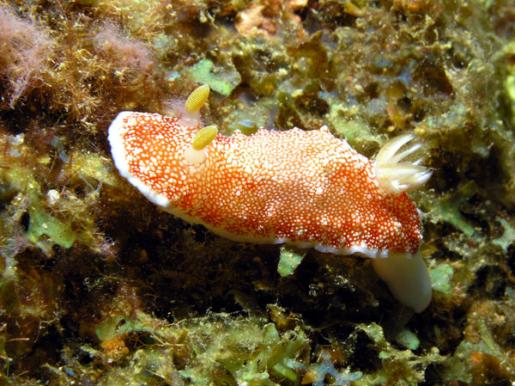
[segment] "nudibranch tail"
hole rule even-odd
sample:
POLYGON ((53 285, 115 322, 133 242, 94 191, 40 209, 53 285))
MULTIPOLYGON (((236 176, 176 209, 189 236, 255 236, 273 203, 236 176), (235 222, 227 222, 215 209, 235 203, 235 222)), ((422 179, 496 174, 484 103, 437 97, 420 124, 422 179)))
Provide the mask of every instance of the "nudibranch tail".
POLYGON ((387 194, 396 194, 415 189, 427 182, 431 176, 432 172, 428 168, 421 165, 422 159, 411 162, 405 161, 406 157, 411 156, 422 148, 421 144, 417 142, 412 143, 402 151, 400 150, 414 140, 415 136, 411 134, 406 134, 394 138, 385 144, 380 150, 375 159, 375 169, 378 182, 382 191, 387 194))
POLYGON ((399 253, 391 252, 387 258, 371 260, 377 274, 388 286, 390 290, 398 301, 419 313, 426 309, 430 302, 432 297, 432 289, 431 282, 428 270, 420 254, 399 253))

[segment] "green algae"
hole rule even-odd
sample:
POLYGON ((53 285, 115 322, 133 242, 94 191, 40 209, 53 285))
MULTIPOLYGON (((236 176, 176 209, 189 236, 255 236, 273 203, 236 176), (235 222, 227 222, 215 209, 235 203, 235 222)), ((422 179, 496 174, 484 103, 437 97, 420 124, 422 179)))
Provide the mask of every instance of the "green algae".
POLYGON ((211 60, 203 59, 187 70, 194 81, 201 84, 208 84, 212 90, 224 96, 229 96, 232 92, 241 82, 241 77, 234 66, 226 63, 224 66, 216 66, 211 60))
POLYGON ((502 226, 503 231, 501 236, 496 239, 492 241, 493 244, 498 246, 502 249, 504 253, 508 253, 508 249, 515 241, 515 227, 506 220, 502 218, 498 218, 498 220, 502 226))
MULTIPOLYGON (((14 214, 12 220, 18 219, 19 222, 24 214, 28 215, 28 226, 24 236, 27 242, 39 248, 48 256, 54 255, 53 246, 56 245, 66 249, 71 248, 76 241, 92 245, 94 241, 96 230, 89 216, 79 217, 80 211, 87 211, 86 200, 79 202, 72 200, 61 200, 58 192, 54 190, 45 196, 33 170, 18 164, 17 158, 11 165, 2 172, 0 179, 6 188, 17 193, 12 202, 14 214), (62 206, 59 211, 68 212, 72 210, 76 213, 67 218, 63 216, 58 217, 52 213, 57 208, 52 208, 51 200, 58 200, 62 206)), ((77 163, 71 163, 70 178, 87 179, 85 178, 97 179, 106 183, 113 184, 114 180, 112 176, 102 165, 98 156, 90 157, 86 155, 76 158, 81 171, 77 173, 77 163)), ((45 166, 47 160, 35 159, 36 163, 45 166)), ((94 188, 92 188, 93 193, 87 198, 95 200, 94 188)))
POLYGON ((452 295, 452 281, 454 270, 451 265, 443 263, 430 270, 430 274, 432 285, 433 290, 440 292, 446 295, 452 295))
POLYGON ((430 220, 435 223, 449 223, 468 237, 472 237, 478 235, 474 228, 466 219, 462 214, 461 209, 465 202, 471 198, 477 191, 477 186, 472 182, 471 182, 460 187, 459 191, 455 192, 451 192, 443 195, 437 200, 430 193, 424 193, 419 201, 422 206, 428 210, 427 215, 430 220))
POLYGON ((440 363, 446 358, 441 355, 436 347, 432 348, 425 353, 419 355, 415 354, 410 350, 398 350, 389 342, 385 339, 383 329, 378 325, 373 323, 366 325, 362 324, 357 326, 356 331, 362 331, 370 338, 376 347, 378 359, 381 361, 381 368, 374 373, 364 375, 360 380, 356 381, 355 385, 366 385, 383 384, 389 382, 394 382, 400 385, 407 385, 416 384, 424 380, 424 369, 430 365, 440 363))
POLYGON ((395 338, 396 342, 412 351, 414 351, 418 349, 420 345, 420 341, 416 334, 410 330, 406 329, 403 329, 395 338))
POLYGON ((252 120, 244 119, 237 119, 230 124, 229 129, 231 132, 238 131, 242 132, 243 134, 248 135, 254 134, 258 130, 258 126, 256 122, 252 120))
MULTIPOLYGON (((10 185, 12 189, 19 191, 26 199, 28 208, 26 212, 29 216, 29 223, 26 235, 27 241, 42 249, 48 255, 52 255, 52 247, 54 244, 66 248, 70 248, 76 240, 78 236, 71 228, 71 223, 63 221, 53 216, 47 211, 42 203, 41 188, 34 178, 30 170, 23 167, 19 168, 14 168, 4 174, 4 183, 10 185)), ((17 201, 23 200, 20 195, 17 201)), ((25 209, 23 204, 20 209, 25 209)), ((21 217, 19 213, 16 217, 21 217)))
POLYGON ((89 182, 106 184, 112 186, 117 186, 117 181, 113 174, 113 170, 112 165, 107 158, 94 153, 82 153, 78 152, 71 155, 71 161, 69 165, 70 169, 69 173, 71 179, 82 179, 89 182))
POLYGON ((280 250, 279 260, 277 270, 280 276, 283 277, 289 276, 293 274, 295 270, 302 261, 306 254, 306 252, 300 252, 291 248, 292 247, 283 246, 280 250))
POLYGON ((376 144, 379 147, 385 142, 386 136, 372 133, 372 129, 363 121, 357 120, 343 120, 338 117, 339 105, 333 105, 328 119, 337 135, 346 140, 356 149, 364 149, 372 144, 376 144))
POLYGON ((322 363, 312 364, 308 371, 309 377, 309 381, 311 381, 313 386, 324 386, 328 384, 327 378, 331 379, 331 383, 335 385, 348 385, 354 381, 358 381, 364 375, 360 372, 339 371, 336 369, 331 361, 329 354, 323 352, 322 357, 322 363))
MULTIPOLYGON (((292 384, 299 384, 299 371, 306 368, 305 355, 308 341, 303 331, 298 329, 280 333, 274 325, 259 318, 232 318, 228 315, 220 314, 213 314, 205 318, 193 319, 176 324, 167 324, 140 312, 132 317, 112 317, 105 320, 97 326, 96 335, 103 343, 104 353, 84 347, 99 359, 108 360, 116 344, 124 346, 122 341, 132 334, 147 334, 145 341, 140 343, 140 348, 133 352, 128 359, 126 367, 113 368, 98 380, 99 384, 122 384, 130 380, 137 380, 141 382, 155 382, 159 380, 167 382, 189 382, 193 384, 204 385, 214 384, 213 379, 230 384, 239 384, 243 382, 258 385, 275 385, 280 380, 285 380, 292 384)), ((70 374, 87 370, 79 367, 72 372, 53 369, 62 381, 75 379, 70 374)), ((73 368, 73 362, 67 365, 73 368)))
POLYGON ((484 322, 480 321, 478 326, 480 339, 478 342, 471 342, 466 340, 462 341, 455 351, 453 356, 446 360, 444 368, 443 378, 447 381, 460 381, 469 384, 478 384, 478 380, 472 365, 467 360, 463 366, 464 359, 475 356, 480 356, 485 354, 495 358, 502 364, 496 370, 497 374, 481 374, 479 378, 485 377, 484 381, 489 382, 503 382, 495 378, 503 379, 503 373, 509 373, 513 374, 515 367, 511 361, 504 361, 505 355, 504 350, 495 340, 491 332, 484 322))
POLYGON ((70 223, 66 223, 52 216, 41 208, 34 206, 28 211, 30 218, 29 227, 27 231, 27 239, 42 249, 49 255, 53 243, 67 249, 71 247, 77 239, 77 235, 71 228, 70 223), (47 236, 49 243, 45 242, 47 236))
POLYGON ((140 332, 151 332, 153 331, 148 324, 148 317, 142 313, 133 318, 124 317, 120 315, 115 316, 111 318, 107 318, 96 326, 95 333, 96 337, 102 342, 111 340, 121 335, 140 332))
MULTIPOLYGON (((228 330, 222 331, 216 339, 212 339, 206 350, 197 357, 198 364, 213 361, 227 370, 237 383, 250 382, 259 385, 273 385, 272 377, 273 373, 280 378, 286 378, 293 382, 298 381, 298 376, 295 370, 296 365, 302 363, 295 360, 306 347, 306 337, 300 332, 292 331, 286 334, 280 334, 273 324, 266 324, 257 330, 255 325, 243 323, 230 326, 228 330)), ((209 384, 210 375, 191 371, 183 371, 182 374, 190 378, 194 384, 209 384)), ((207 332, 209 333, 209 324, 207 332)))
POLYGON ((243 105, 239 104, 223 118, 223 124, 228 134, 232 134, 236 131, 239 131, 246 135, 250 135, 256 132, 260 128, 265 128, 270 126, 271 111, 275 108, 275 100, 268 98, 262 98, 255 102, 257 103, 243 105))

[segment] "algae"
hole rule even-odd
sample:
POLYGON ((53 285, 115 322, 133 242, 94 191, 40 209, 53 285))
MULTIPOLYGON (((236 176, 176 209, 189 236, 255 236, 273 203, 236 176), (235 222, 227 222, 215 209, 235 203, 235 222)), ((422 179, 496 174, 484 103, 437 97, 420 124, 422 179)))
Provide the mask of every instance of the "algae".
POLYGON ((241 81, 241 76, 234 67, 227 64, 223 66, 215 67, 214 63, 207 59, 205 59, 200 61, 189 69, 189 73, 194 81, 209 85, 211 89, 226 97, 230 95, 235 88, 241 81))
POLYGON ((432 347, 425 353, 417 355, 411 350, 399 350, 385 339, 383 329, 378 325, 374 323, 366 325, 362 324, 356 327, 355 334, 362 330, 372 341, 376 347, 378 359, 381 361, 381 367, 375 372, 367 374, 355 383, 357 385, 366 385, 383 384, 387 382, 391 382, 401 385, 406 385, 417 384, 425 380, 424 371, 429 365, 442 362, 444 361, 445 357, 441 355, 436 347, 432 347))
POLYGON ((77 236, 70 227, 70 225, 63 222, 50 215, 40 208, 34 207, 29 210, 30 221, 27 233, 28 241, 35 244, 48 253, 50 253, 51 244, 49 245, 44 242, 44 236, 48 237, 51 243, 56 244, 64 248, 70 248, 77 238, 77 236))
POLYGON ((292 248, 286 247, 281 247, 280 252, 279 260, 277 270, 280 276, 283 277, 292 275, 297 267, 302 261, 305 255, 305 253, 293 250, 292 248))
POLYGON ((413 351, 418 349, 419 345, 420 345, 420 341, 416 335, 416 334, 411 331, 412 330, 404 329, 395 338, 396 342, 405 347, 413 351))
POLYGON ((454 270, 450 264, 443 263, 432 269, 431 269, 430 273, 432 284, 433 290, 440 292, 447 295, 452 295, 452 279, 454 272, 454 270))

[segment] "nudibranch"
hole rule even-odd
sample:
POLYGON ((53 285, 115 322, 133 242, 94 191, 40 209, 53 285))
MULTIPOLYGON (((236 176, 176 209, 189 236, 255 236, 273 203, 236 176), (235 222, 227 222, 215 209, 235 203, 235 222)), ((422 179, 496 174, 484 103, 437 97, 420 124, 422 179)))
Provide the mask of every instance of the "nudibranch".
POLYGON ((109 140, 115 165, 121 174, 153 203, 190 223, 201 224, 218 235, 237 241, 257 243, 286 243, 300 247, 311 247, 323 252, 341 255, 355 254, 372 258, 374 268, 400 302, 418 312, 424 311, 431 299, 431 285, 427 269, 418 251, 422 239, 420 215, 406 192, 426 182, 431 173, 417 162, 406 161, 419 147, 412 135, 403 135, 392 140, 383 147, 374 161, 356 152, 345 140, 334 137, 325 125, 318 130, 306 131, 296 128, 286 131, 259 129, 253 136, 235 132, 230 138, 210 129, 212 138, 200 147, 191 146, 201 127, 200 120, 187 120, 178 112, 170 116, 126 111, 119 114, 109 127, 109 140))

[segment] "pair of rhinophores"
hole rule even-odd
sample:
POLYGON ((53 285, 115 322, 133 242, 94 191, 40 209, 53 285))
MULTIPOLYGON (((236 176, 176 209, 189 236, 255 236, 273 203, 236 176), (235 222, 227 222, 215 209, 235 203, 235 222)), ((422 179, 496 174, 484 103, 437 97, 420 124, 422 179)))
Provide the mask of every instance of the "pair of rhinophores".
POLYGON ((260 243, 285 243, 304 248, 311 247, 323 252, 339 255, 355 254, 371 258, 375 270, 399 301, 417 312, 423 311, 431 301, 431 283, 426 266, 418 251, 422 239, 420 215, 406 192, 422 185, 430 178, 431 172, 421 164, 422 160, 408 162, 422 147, 411 134, 402 135, 386 142, 373 161, 360 155, 344 140, 334 137, 324 125, 318 130, 306 131, 296 128, 286 131, 259 130, 250 136, 236 131, 230 138, 219 134, 215 125, 202 127, 199 111, 209 96, 209 86, 200 86, 188 97, 183 110, 178 109, 169 116, 126 111, 119 114, 109 127, 109 140, 115 165, 123 176, 152 202, 169 212, 191 223, 203 225, 218 235, 237 241, 260 243))

